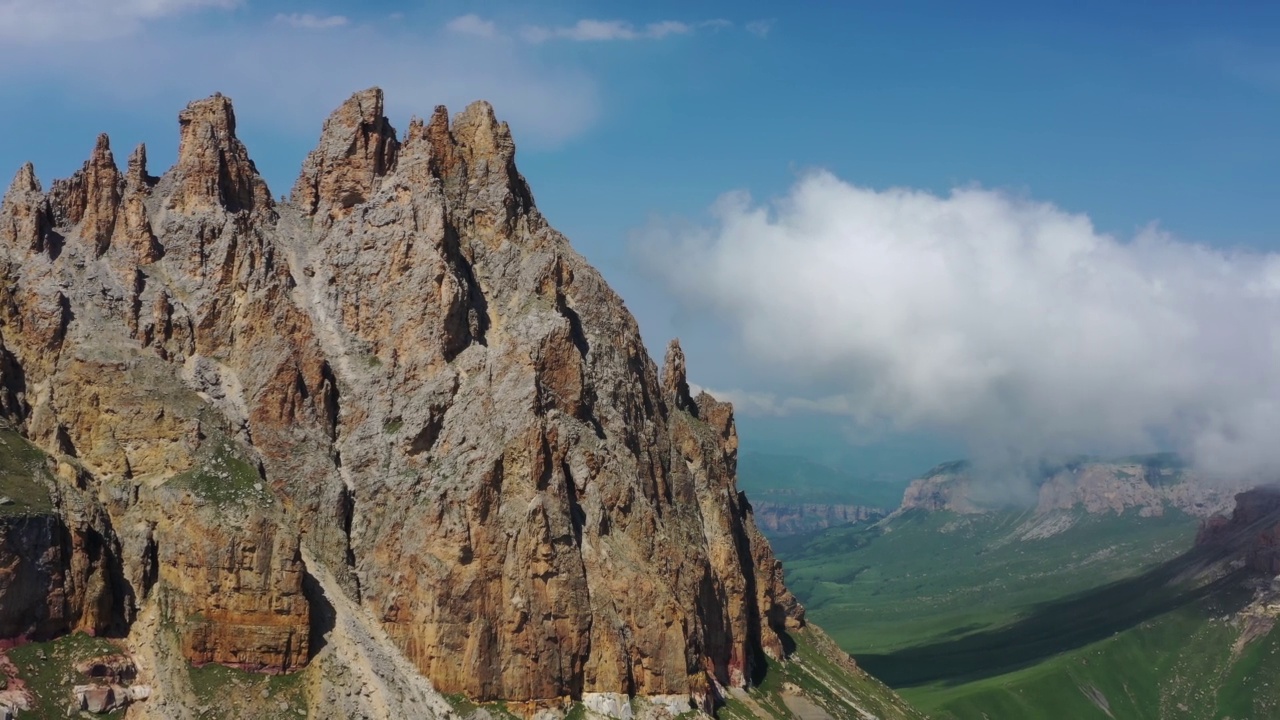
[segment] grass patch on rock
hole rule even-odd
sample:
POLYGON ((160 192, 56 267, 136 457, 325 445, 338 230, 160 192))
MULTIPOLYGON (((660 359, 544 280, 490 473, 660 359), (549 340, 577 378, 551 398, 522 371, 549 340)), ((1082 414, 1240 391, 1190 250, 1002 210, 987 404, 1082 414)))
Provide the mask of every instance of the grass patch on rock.
MULTIPOLYGON (((52 718, 79 715, 67 712, 72 703, 73 686, 86 683, 87 679, 76 671, 74 666, 78 663, 102 655, 119 653, 120 649, 110 641, 80 633, 74 633, 50 641, 29 643, 8 650, 8 656, 18 670, 18 675, 35 697, 30 710, 20 714, 18 718, 52 718)), ((124 709, 112 713, 95 717, 119 718, 124 716, 124 709)))
POLYGON ((240 455, 231 441, 223 439, 216 439, 206 445, 198 455, 195 466, 188 470, 176 475, 168 481, 171 486, 189 490, 199 497, 219 505, 232 503, 241 504, 252 502, 271 503, 271 494, 266 489, 256 467, 240 455))
POLYGON ((275 675, 253 673, 212 663, 199 667, 189 666, 189 675, 192 689, 198 701, 197 716, 203 718, 276 718, 305 717, 309 714, 305 677, 306 669, 294 673, 275 675))
POLYGON ((0 517, 18 515, 49 513, 53 508, 49 490, 49 480, 46 455, 15 431, 6 427, 0 427, 0 498, 8 498, 8 502, 0 503, 0 517))

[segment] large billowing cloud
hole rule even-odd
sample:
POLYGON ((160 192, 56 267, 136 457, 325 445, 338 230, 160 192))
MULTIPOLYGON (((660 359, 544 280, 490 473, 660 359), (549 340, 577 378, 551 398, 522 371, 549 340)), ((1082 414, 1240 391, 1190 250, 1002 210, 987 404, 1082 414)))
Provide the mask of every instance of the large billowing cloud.
POLYGON ((1177 241, 1153 227, 1125 239, 1098 233, 1087 217, 1009 194, 974 188, 957 189, 945 197, 901 188, 875 192, 818 171, 801 178, 786 197, 760 205, 744 194, 728 194, 717 203, 707 226, 657 225, 641 238, 673 288, 691 307, 710 307, 728 321, 756 364, 761 386, 744 396, 756 411, 821 411, 869 424, 946 430, 967 439, 976 455, 1027 457, 1041 453, 1134 451, 1172 445, 1211 471, 1238 472, 1280 467, 1280 255, 1227 252, 1177 241))

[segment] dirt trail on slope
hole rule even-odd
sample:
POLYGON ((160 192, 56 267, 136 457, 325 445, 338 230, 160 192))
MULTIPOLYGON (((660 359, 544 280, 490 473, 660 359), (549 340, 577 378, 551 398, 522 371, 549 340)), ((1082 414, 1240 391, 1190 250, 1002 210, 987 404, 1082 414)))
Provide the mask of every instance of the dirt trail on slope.
POLYGON ((448 720, 459 717, 452 707, 395 647, 385 632, 342 592, 335 579, 304 546, 302 555, 308 571, 315 580, 332 610, 332 627, 325 638, 325 646, 313 661, 333 668, 335 672, 321 673, 321 717, 332 709, 333 717, 372 718, 413 717, 428 720, 448 720))
POLYGON ((781 696, 788 709, 800 720, 835 720, 828 712, 804 696, 784 692, 781 696))

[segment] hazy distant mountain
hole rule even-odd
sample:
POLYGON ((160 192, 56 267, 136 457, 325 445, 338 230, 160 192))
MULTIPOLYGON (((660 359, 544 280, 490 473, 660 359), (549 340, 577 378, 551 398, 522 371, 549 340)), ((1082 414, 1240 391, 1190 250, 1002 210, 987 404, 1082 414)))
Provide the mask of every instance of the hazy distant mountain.
POLYGON ((738 460, 739 487, 747 493, 755 513, 756 521, 764 532, 772 536, 784 536, 882 517, 899 505, 907 482, 870 480, 833 467, 792 455, 781 455, 744 451, 738 460))
POLYGON ((1039 515, 1079 508, 1089 513, 1123 513, 1131 509, 1144 516, 1157 516, 1172 508, 1197 517, 1206 517, 1231 509, 1235 494, 1254 486, 1255 480, 1240 478, 1212 478, 1196 472, 1168 453, 1107 460, 1082 458, 1044 464, 1028 476, 1001 482, 979 475, 968 462, 944 463, 909 484, 899 510, 947 510, 964 514, 979 513, 1011 507, 1031 507, 1039 515))

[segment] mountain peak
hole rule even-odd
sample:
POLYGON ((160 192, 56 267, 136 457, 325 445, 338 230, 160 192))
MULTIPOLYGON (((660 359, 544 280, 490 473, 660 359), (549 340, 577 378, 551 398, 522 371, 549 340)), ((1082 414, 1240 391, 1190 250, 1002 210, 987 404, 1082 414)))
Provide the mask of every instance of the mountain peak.
POLYGON ((108 136, 104 133, 98 136, 92 153, 81 169, 67 179, 53 182, 49 195, 49 201, 55 224, 62 227, 80 226, 80 239, 92 248, 95 255, 99 256, 106 252, 116 223, 116 215, 121 193, 121 177, 113 157, 108 136))
POLYGON ((140 143, 134 150, 129 157, 126 174, 126 182, 132 188, 142 188, 147 187, 153 183, 155 179, 147 174, 147 152, 145 144, 140 143))
POLYGON ((33 163, 28 161, 21 166, 15 175, 5 196, 16 194, 30 192, 40 192, 42 189, 39 181, 36 175, 33 163))
POLYGON ((663 366, 663 386, 665 395, 675 408, 697 414, 697 407, 692 398, 687 376, 685 355, 678 339, 672 339, 669 344, 666 353, 663 366))
POLYGON ((260 209, 269 210, 273 205, 269 190, 260 176, 245 147, 236 136, 236 120, 231 100, 219 92, 208 98, 192 102, 179 114, 180 138, 177 163, 171 171, 175 188, 170 199, 171 207, 183 213, 220 209, 232 213, 260 209))
POLYGON ((366 201, 372 194, 378 179, 387 174, 394 168, 399 147, 395 131, 383 114, 383 91, 375 87, 354 94, 325 120, 318 145, 308 156, 293 191, 292 200, 306 215, 319 216, 325 225, 343 217, 354 207, 366 201))
MULTIPOLYGON (((82 170, 42 195, 30 166, 20 171, 0 210, 0 251, 9 269, 0 307, 0 413, 59 468, 56 506, 44 514, 55 573, 20 578, 38 603, 0 606, 0 629, 49 635, 80 629, 129 635, 144 611, 173 624, 184 662, 228 664, 251 671, 288 672, 334 657, 312 653, 322 618, 339 612, 338 628, 368 628, 359 652, 406 658, 395 671, 402 688, 425 676, 437 691, 510 704, 528 716, 572 703, 620 709, 640 695, 673 711, 711 710, 728 688, 748 688, 767 656, 785 660, 805 617, 736 485, 737 437, 731 406, 704 394, 690 399, 683 350, 673 341, 660 375, 620 297, 540 216, 515 165, 512 133, 485 101, 471 104, 451 121, 443 106, 411 125, 402 146, 383 114, 382 92, 374 87, 353 95, 329 117, 288 201, 277 210, 237 134, 232 102, 220 94, 192 103, 181 112, 178 161, 158 182, 147 176, 145 147, 135 150, 122 176, 103 135, 82 170)), ((360 692, 325 692, 344 701, 331 715, 412 715, 408 702, 376 708, 360 692)), ((356 664, 348 668, 357 686, 381 683, 356 664)))
POLYGON ((0 243, 6 246, 20 248, 26 252, 42 252, 45 248, 45 235, 51 223, 48 208, 32 162, 27 162, 17 172, 0 205, 0 243))

